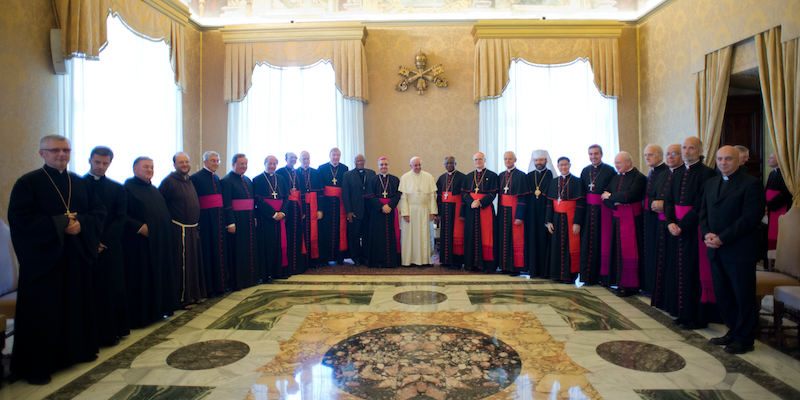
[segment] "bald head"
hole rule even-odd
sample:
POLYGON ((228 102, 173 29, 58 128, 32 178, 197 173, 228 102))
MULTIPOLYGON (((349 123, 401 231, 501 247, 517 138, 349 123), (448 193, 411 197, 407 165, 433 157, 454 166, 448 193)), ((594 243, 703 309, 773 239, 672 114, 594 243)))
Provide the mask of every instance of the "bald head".
POLYGON ((307 169, 310 165, 310 153, 307 151, 302 151, 300 154, 300 162, 302 167, 307 169))
POLYGON ((645 149, 643 154, 647 165, 651 168, 654 168, 660 165, 663 161, 663 151, 661 147, 657 145, 648 145, 645 149))
POLYGON ((632 157, 628 152, 622 151, 615 156, 615 166, 616 170, 620 173, 626 173, 632 169, 632 157))
POLYGON ((667 147, 666 162, 669 168, 673 169, 678 167, 682 164, 681 148, 681 144, 672 144, 667 147))
POLYGON ((716 158, 716 162, 719 169, 723 176, 729 176, 735 172, 739 167, 739 150, 732 146, 723 146, 717 151, 716 158))
POLYGON ((482 152, 478 152, 473 155, 473 161, 476 169, 482 170, 484 168, 485 164, 485 156, 482 152))
POLYGON ((514 168, 516 160, 517 160, 514 152, 510 151, 508 151, 504 153, 504 163, 507 169, 511 169, 514 168))
POLYGON ((688 137, 684 142, 682 146, 682 157, 685 164, 690 165, 696 163, 699 159, 703 151, 703 146, 702 142, 699 138, 695 137, 688 137))

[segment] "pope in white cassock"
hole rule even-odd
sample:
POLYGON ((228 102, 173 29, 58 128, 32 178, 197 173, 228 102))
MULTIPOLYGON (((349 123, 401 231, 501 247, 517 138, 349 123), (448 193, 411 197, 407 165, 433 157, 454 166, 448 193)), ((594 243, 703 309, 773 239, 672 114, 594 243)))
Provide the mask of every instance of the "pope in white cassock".
POLYGON ((413 264, 421 266, 431 265, 431 223, 438 212, 436 197, 436 183, 431 174, 422 171, 420 157, 415 157, 410 160, 411 170, 400 178, 399 191, 402 193, 399 206, 399 213, 402 218, 401 223, 401 257, 403 266, 409 266, 413 264))

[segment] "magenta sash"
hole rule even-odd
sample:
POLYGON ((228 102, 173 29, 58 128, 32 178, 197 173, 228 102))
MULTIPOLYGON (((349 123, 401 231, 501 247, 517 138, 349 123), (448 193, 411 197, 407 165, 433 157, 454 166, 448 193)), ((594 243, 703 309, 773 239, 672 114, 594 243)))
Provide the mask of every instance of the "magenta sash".
MULTIPOLYGON (((279 221, 280 225, 280 230, 281 242, 282 266, 284 267, 288 265, 287 247, 286 234, 285 221, 285 217, 279 221)), ((269 199, 265 199, 266 203, 270 204, 277 213, 280 210, 283 204, 283 200, 269 199)))
POLYGON ((460 255, 464 255, 464 221, 459 220, 463 200, 461 195, 452 196, 452 192, 446 192, 441 195, 442 198, 442 202, 446 202, 455 204, 453 240, 453 254, 460 255))
POLYGON ((638 271, 639 260, 638 247, 635 222, 634 217, 642 215, 642 203, 633 203, 631 204, 620 204, 612 211, 612 215, 618 218, 620 230, 619 234, 622 262, 622 269, 621 273, 620 286, 625 287, 634 288, 639 286, 638 271))
MULTIPOLYGON (((779 227, 779 217, 783 215, 787 212, 787 207, 782 207, 781 209, 774 211, 769 211, 768 228, 768 250, 775 250, 777 242, 779 227)), ((766 193, 766 200, 770 201, 781 192, 767 188, 766 193)))
MULTIPOLYGON (((400 238, 399 219, 399 214, 396 206, 393 211, 395 215, 394 223, 394 227, 396 239, 397 252, 401 252, 401 242, 400 238)), ((382 204, 387 205, 392 199, 386 198, 379 198, 382 204)))
POLYGON ((650 211, 649 197, 645 197, 643 201, 643 208, 646 210, 650 211))
MULTIPOLYGON (((715 296, 710 268, 710 262, 704 250, 706 248, 703 236, 698 225, 698 230, 697 235, 698 239, 699 271, 699 277, 702 287, 701 302, 710 303, 716 303, 715 296)), ((682 206, 676 205, 675 208, 677 218, 681 219, 693 208, 690 206, 682 206)))
MULTIPOLYGON (((493 240, 494 235, 493 228, 494 223, 491 207, 485 207, 480 209, 479 209, 481 229, 481 240, 483 260, 488 261, 494 261, 493 240)), ((481 200, 485 195, 484 194, 470 193, 470 196, 475 200, 481 200)))
POLYGON ((600 223, 601 249, 600 248, 601 262, 600 275, 603 276, 608 275, 610 262, 612 222, 612 215, 611 210, 603 205, 601 195, 595 194, 586 194, 587 203, 591 205, 599 205, 601 210, 600 223))
POLYGON ((499 204, 502 206, 511 208, 512 234, 512 246, 514 259, 512 264, 516 268, 524 268, 524 242, 525 238, 524 231, 524 223, 521 225, 514 224, 518 201, 517 195, 505 195, 501 194, 499 204))
POLYGON ((211 194, 213 195, 198 196, 200 207, 201 209, 205 209, 223 207, 223 200, 221 194, 211 194))
POLYGON ((234 211, 253 210, 254 208, 254 200, 252 199, 233 199, 232 202, 232 207, 234 211))
POLYGON ((662 211, 661 213, 658 213, 658 219, 661 221, 666 221, 665 215, 662 211))

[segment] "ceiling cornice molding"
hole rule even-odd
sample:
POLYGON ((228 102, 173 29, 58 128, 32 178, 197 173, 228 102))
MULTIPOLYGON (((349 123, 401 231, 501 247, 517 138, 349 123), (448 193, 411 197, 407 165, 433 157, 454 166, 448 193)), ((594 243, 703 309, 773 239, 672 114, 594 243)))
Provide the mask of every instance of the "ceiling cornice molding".
POLYGON ((640 17, 635 21, 638 26, 656 14, 664 9, 668 6, 674 3, 674 0, 666 0, 655 7, 651 10, 640 17))
POLYGON ((567 20, 484 20, 478 22, 473 26, 472 33, 474 40, 490 38, 503 38, 507 39, 514 38, 619 38, 626 23, 615 21, 567 20))
POLYGON ((240 25, 220 28, 224 43, 274 42, 297 41, 344 40, 360 40, 364 42, 367 36, 367 27, 360 22, 324 22, 320 23, 302 23, 247 25, 240 25))
POLYGON ((178 0, 141 0, 145 3, 156 9, 175 20, 189 25, 191 12, 189 7, 178 0))

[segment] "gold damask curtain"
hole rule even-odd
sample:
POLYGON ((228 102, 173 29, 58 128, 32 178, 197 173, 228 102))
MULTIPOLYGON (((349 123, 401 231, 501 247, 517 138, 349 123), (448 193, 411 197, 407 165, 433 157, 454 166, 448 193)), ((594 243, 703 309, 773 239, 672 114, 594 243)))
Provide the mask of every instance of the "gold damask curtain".
POLYGON ((579 58, 588 59, 592 67, 598 89, 607 98, 621 98, 620 65, 618 38, 575 38, 509 39, 481 38, 476 41, 475 62, 474 101, 479 102, 483 100, 499 98, 508 82, 508 71, 512 60, 521 59, 537 64, 565 64, 579 58))
POLYGON ((366 56, 362 40, 334 40, 328 41, 259 42, 255 43, 226 43, 226 52, 224 76, 224 101, 229 102, 237 102, 243 100, 252 84, 252 76, 255 66, 260 63, 281 67, 293 67, 313 65, 320 61, 330 62, 334 68, 336 85, 346 99, 358 100, 368 104, 368 84, 366 56))
POLYGON ((697 73, 695 102, 696 107, 697 135, 704 142, 705 165, 713 168, 715 164, 715 155, 719 147, 724 111, 726 106, 731 72, 733 46, 728 46, 724 48, 706 55, 705 69, 697 73))
POLYGON ((188 7, 186 16, 177 20, 143 1, 117 0, 53 0, 54 9, 62 32, 62 50, 64 58, 68 59, 77 55, 89 59, 97 59, 100 52, 107 42, 106 25, 109 13, 116 13, 132 31, 141 36, 157 41, 164 40, 170 47, 170 62, 175 75, 175 81, 183 92, 187 86, 187 79, 184 73, 185 69, 184 42, 185 26, 188 21, 188 7))
POLYGON ((787 188, 793 195, 793 206, 800 206, 800 136, 800 123, 797 119, 800 115, 800 82, 797 78, 800 73, 800 46, 798 38, 781 44, 781 31, 779 26, 768 31, 755 36, 762 94, 769 133, 773 143, 787 188))

